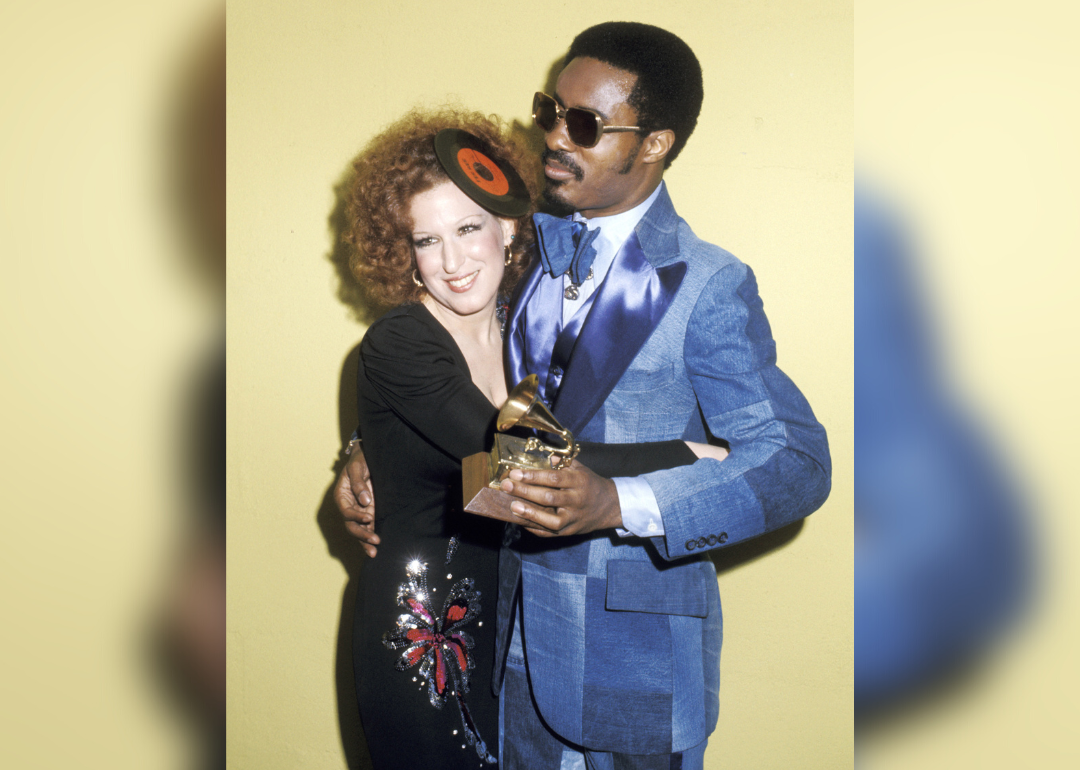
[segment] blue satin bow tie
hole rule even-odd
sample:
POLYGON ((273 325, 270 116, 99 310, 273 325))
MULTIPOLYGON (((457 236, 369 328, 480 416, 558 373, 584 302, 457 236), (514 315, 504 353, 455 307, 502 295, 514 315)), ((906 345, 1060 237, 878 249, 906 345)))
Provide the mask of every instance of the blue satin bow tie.
POLYGON ((571 217, 559 218, 537 212, 533 217, 537 232, 543 269, 555 278, 570 272, 571 283, 579 285, 584 281, 597 254, 596 250, 591 244, 599 234, 599 229, 588 230, 583 223, 572 221, 571 217))

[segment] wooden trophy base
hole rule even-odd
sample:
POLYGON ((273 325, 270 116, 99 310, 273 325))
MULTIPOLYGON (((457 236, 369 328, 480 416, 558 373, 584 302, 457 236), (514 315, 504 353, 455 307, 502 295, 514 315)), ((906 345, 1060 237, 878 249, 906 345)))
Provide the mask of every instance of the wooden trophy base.
POLYGON ((514 497, 500 490, 488 486, 491 479, 491 455, 487 452, 482 452, 464 458, 462 462, 463 496, 464 510, 471 513, 512 523, 519 523, 523 521, 511 512, 510 505, 514 497))

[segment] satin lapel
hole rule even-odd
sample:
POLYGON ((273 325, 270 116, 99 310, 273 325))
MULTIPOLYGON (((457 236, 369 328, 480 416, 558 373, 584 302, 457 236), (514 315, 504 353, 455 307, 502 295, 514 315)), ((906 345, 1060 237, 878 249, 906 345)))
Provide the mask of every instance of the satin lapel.
POLYGON ((539 260, 535 259, 527 274, 520 282, 511 300, 511 306, 504 337, 504 353, 508 391, 528 374, 524 360, 525 334, 525 313, 528 302, 544 274, 539 260))
POLYGON ((615 259, 601 286, 576 343, 553 409, 554 414, 567 429, 574 433, 580 432, 597 411, 670 306, 688 267, 684 261, 654 268, 647 259, 635 231, 615 259))

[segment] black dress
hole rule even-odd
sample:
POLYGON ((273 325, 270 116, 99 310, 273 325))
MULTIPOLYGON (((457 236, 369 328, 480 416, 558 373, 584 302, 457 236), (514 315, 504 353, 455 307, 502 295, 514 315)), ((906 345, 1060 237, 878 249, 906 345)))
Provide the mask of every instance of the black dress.
MULTIPOLYGON (((376 501, 375 529, 381 540, 377 557, 364 563, 355 612, 353 646, 358 701, 367 743, 376 770, 403 768, 476 768, 494 763, 498 739, 498 705, 490 686, 494 647, 498 552, 505 526, 500 522, 462 512, 461 458, 490 448, 498 411, 472 382, 466 359, 449 333, 423 305, 406 305, 390 311, 368 329, 361 346, 358 385, 360 425, 376 501)), ((631 475, 690 462, 696 459, 681 441, 632 446, 583 444, 580 460, 601 475, 631 475)))

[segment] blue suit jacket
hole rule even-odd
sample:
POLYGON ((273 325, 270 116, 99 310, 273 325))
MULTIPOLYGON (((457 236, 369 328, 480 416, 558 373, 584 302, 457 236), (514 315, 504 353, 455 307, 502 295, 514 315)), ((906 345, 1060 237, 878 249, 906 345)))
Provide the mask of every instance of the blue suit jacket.
MULTIPOLYGON (((715 568, 703 552, 752 538, 810 514, 824 502, 830 489, 830 460, 825 432, 795 384, 775 366, 775 346, 751 270, 726 251, 696 238, 663 189, 611 266, 577 340, 553 406, 554 415, 580 439, 602 442, 640 442, 674 439, 705 441, 708 432, 729 442, 731 453, 723 463, 709 460, 645 475, 663 514, 665 537, 619 539, 613 532, 542 540, 526 533, 501 551, 496 688, 499 682, 510 629, 512 600, 520 584, 526 661, 537 706, 547 725, 567 740, 593 750, 646 754, 678 752, 702 742, 717 722, 722 622, 715 568)), ((542 275, 536 264, 519 288, 506 336, 511 385, 528 373, 525 330, 557 311, 529 304, 542 275)))

